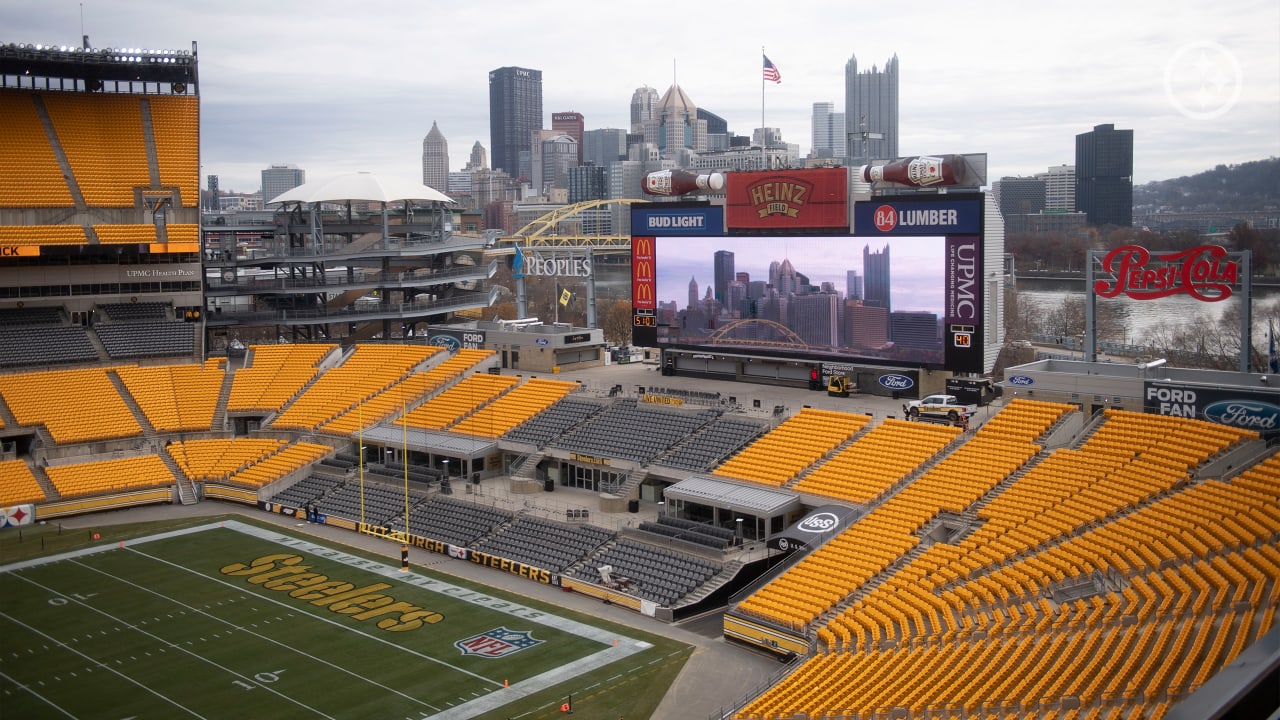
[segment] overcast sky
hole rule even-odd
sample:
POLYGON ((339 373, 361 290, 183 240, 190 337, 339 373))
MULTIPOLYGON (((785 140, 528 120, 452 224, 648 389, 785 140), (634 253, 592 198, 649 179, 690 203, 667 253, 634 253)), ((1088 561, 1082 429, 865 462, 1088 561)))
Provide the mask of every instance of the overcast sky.
POLYGON ((487 72, 502 66, 520 66, 543 71, 544 126, 554 111, 581 111, 589 128, 628 128, 630 97, 643 84, 665 91, 675 77, 695 103, 726 119, 732 133, 749 136, 762 119, 761 47, 781 71, 783 83, 764 88, 764 122, 808 153, 813 102, 832 102, 843 111, 845 64, 856 54, 860 68, 881 65, 896 52, 900 62, 900 153, 987 152, 992 179, 1074 162, 1074 136, 1104 122, 1135 131, 1135 181, 1141 183, 1200 172, 1216 165, 1280 156, 1280 4, 1273 0, 1134 2, 1079 0, 1067 3, 1000 2, 903 4, 827 0, 708 2, 688 0, 671 5, 575 0, 548 3, 511 0, 410 1, 260 0, 0 0, 0 42, 77 44, 84 30, 94 47, 199 48, 203 175, 218 174, 223 190, 257 191, 261 169, 272 163, 295 163, 314 181, 357 169, 421 180, 421 141, 435 120, 448 141, 451 169, 462 169, 476 140, 489 149, 487 72))

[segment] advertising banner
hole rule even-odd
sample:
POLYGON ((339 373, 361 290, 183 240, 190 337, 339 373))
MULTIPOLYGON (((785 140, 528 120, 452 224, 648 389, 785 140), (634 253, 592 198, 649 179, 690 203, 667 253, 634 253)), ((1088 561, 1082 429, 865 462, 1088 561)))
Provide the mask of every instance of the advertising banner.
POLYGON ((848 184, 846 168, 814 168, 781 171, 735 172, 727 174, 726 196, 728 205, 727 222, 730 233, 741 232, 817 229, 848 230, 848 184))
POLYGON ((981 196, 968 197, 940 200, 904 200, 877 199, 855 203, 854 210, 853 233, 860 236, 923 236, 980 235, 982 229, 981 196))
POLYGON ((430 327, 428 331, 428 344, 443 347, 450 351, 455 351, 462 348, 473 349, 484 349, 486 334, 484 330, 472 329, 463 330, 455 329, 449 329, 430 327))
POLYGON ((1200 419, 1242 429, 1256 431, 1266 437, 1280 431, 1280 392, 1251 391, 1211 386, 1190 385, 1165 381, 1145 381, 1143 388, 1144 412, 1164 415, 1200 419))
POLYGON ((653 203, 632 206, 631 222, 632 232, 636 235, 664 235, 669 236, 692 235, 722 235, 724 231, 724 207, 701 204, 693 207, 675 203, 653 203))

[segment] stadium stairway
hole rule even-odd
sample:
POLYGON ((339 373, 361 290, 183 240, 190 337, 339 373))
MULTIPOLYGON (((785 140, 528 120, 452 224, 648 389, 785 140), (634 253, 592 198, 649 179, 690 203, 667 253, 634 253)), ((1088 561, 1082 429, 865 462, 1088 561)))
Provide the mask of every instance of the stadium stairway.
POLYGON ((60 499, 61 497, 44 468, 33 462, 27 464, 48 500, 60 499))
POLYGON ((143 430, 144 436, 153 436, 157 434, 155 427, 151 424, 145 413, 129 392, 122 379, 113 371, 108 371, 106 375, 113 385, 125 404, 131 411, 143 430))
POLYGON ((184 506, 197 504, 199 500, 192 481, 188 478, 177 463, 167 451, 156 453, 175 478, 180 500, 184 506))
POLYGON ((110 359, 110 355, 105 346, 94 330, 90 329, 91 330, 85 333, 90 343, 97 353, 99 358, 105 360, 110 359))
POLYGON ((224 377, 215 408, 211 427, 216 430, 221 429, 226 431, 226 418, 227 406, 233 385, 234 379, 234 368, 228 364, 224 371, 224 377))

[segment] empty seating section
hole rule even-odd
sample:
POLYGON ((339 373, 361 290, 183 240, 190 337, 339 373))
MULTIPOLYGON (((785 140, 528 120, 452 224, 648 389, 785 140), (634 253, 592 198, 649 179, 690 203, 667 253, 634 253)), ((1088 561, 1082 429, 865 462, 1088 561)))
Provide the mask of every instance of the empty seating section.
POLYGON ((497 438, 547 408, 579 387, 578 383, 531 378, 500 396, 491 403, 481 408, 451 428, 452 432, 493 438, 497 438))
POLYGON ((500 375, 474 374, 462 380, 450 388, 410 412, 395 423, 419 429, 441 430, 457 422, 481 406, 497 397, 507 389, 519 382, 518 378, 500 375))
POLYGON ((312 475, 304 478, 294 483, 287 488, 269 498, 273 502, 291 506, 304 508, 310 503, 345 484, 343 480, 312 475))
POLYGON ((102 494, 174 484, 175 478, 159 456, 153 454, 125 458, 46 467, 48 476, 62 498, 102 494))
POLYGON ((332 447, 320 444, 301 442, 284 447, 274 454, 268 456, 233 474, 226 479, 227 483, 258 488, 281 479, 290 474, 319 461, 333 451, 332 447))
POLYGON ((0 246, 70 245, 80 245, 87 244, 87 236, 83 227, 79 225, 12 225, 10 226, 0 226, 0 246))
POLYGON ((558 573, 581 561, 615 536, 612 531, 589 525, 573 527, 560 523, 527 516, 518 518, 489 537, 477 543, 475 549, 532 566, 558 573))
MULTIPOLYGON (((391 415, 400 413, 410 405, 456 379, 482 361, 492 356, 492 351, 461 349, 453 355, 447 357, 424 372, 416 372, 393 384, 385 390, 320 427, 323 432, 347 436, 355 434, 360 427, 372 427, 391 415)), ((433 353, 439 348, 429 348, 433 353)), ((434 355, 428 359, 436 360, 434 355)))
POLYGON ((503 438, 510 441, 530 444, 541 448, 551 441, 561 436, 571 429, 602 411, 605 406, 597 402, 567 398, 557 402, 545 411, 507 432, 503 438))
POLYGON ((638 527, 639 530, 662 536, 722 550, 728 547, 734 541, 734 530, 667 515, 659 515, 656 521, 642 521, 638 527))
POLYGON ((26 326, 0 327, 0 367, 19 367, 91 362, 99 361, 99 355, 84 327, 78 325, 56 326, 26 326))
POLYGON ((803 470, 848 440, 872 419, 868 416, 809 408, 805 408, 722 464, 714 471, 715 475, 748 480, 778 486, 785 484, 803 470))
POLYGON ((858 503, 868 503, 890 490, 893 485, 942 450, 962 432, 960 428, 912 422, 890 418, 859 438, 855 442, 799 480, 792 488, 797 492, 818 494, 858 503))
POLYGON ((141 102, 139 96, 66 93, 44 93, 41 97, 77 184, 88 206, 113 207, 131 207, 135 205, 133 188, 151 186, 142 121, 141 102))
POLYGON ((57 307, 28 307, 26 308, 0 308, 0 327, 8 327, 30 325, 55 325, 63 322, 61 309, 57 307))
POLYGON ((272 423, 272 427, 278 429, 312 430, 360 404, 404 378, 414 367, 434 353, 437 349, 417 346, 373 345, 357 345, 354 350, 340 365, 327 371, 280 413, 272 423))
POLYGON ((194 354, 196 324, 172 321, 156 322, 109 323, 96 325, 94 329, 111 359, 190 356, 194 354))
POLYGON ((848 601, 828 624, 815 628, 819 652, 737 714, 738 718, 850 716, 1065 717, 1159 717, 1271 629, 1280 595, 1280 455, 1273 455, 1230 481, 1191 479, 1188 471, 1254 434, 1193 420, 1112 411, 1077 450, 1060 449, 1003 482, 976 479, 984 470, 961 456, 981 445, 986 463, 1004 466, 1063 413, 1052 406, 1029 407, 1017 400, 989 422, 973 439, 742 604, 753 614, 797 627, 804 625, 803 603, 820 590, 819 579, 846 587, 848 601), (956 543, 936 542, 913 553, 911 528, 928 509, 927 495, 937 495, 933 511, 974 512, 978 523, 956 543), (800 571, 811 583, 781 583, 800 571), (846 576, 861 572, 861 582, 847 585, 846 576))
POLYGON ((176 243, 195 244, 199 242, 199 226, 195 224, 171 224, 166 227, 167 242, 172 243, 176 243))
POLYGON ((70 207, 74 202, 37 110, 34 93, 4 90, 0 94, 0 127, 5 129, 0 135, 0 207, 70 207))
POLYGON ((251 364, 235 372, 230 396, 227 403, 227 412, 278 412, 295 394, 321 372, 317 366, 336 346, 329 344, 316 345, 254 345, 249 348, 249 359, 251 364))
POLYGON ((734 418, 722 417, 655 460, 657 465, 698 472, 708 471, 725 458, 736 452, 765 433, 768 427, 758 422, 734 418))
POLYGON ((46 494, 35 477, 31 470, 23 460, 0 461, 0 506, 10 506, 20 504, 45 502, 46 494))
POLYGON ((669 607, 718 574, 722 568, 720 564, 698 557, 627 539, 621 539, 573 571, 572 575, 589 582, 600 583, 602 579, 599 569, 602 565, 612 567, 611 576, 615 581, 626 580, 626 593, 669 607))
POLYGON ((179 441, 170 443, 166 448, 184 474, 193 481, 221 481, 278 451, 288 443, 282 440, 262 438, 239 438, 235 439, 214 439, 179 441))
MULTIPOLYGON (((435 495, 430 501, 416 505, 411 509, 409 526, 411 533, 461 546, 471 546, 481 538, 494 532, 511 521, 515 515, 508 511, 435 495)), ((404 512, 402 503, 400 513, 404 512)))
POLYGON ((550 444, 555 447, 589 455, 621 458, 645 464, 720 415, 718 410, 690 412, 638 403, 633 397, 616 401, 602 412, 550 444))
POLYGON ((141 302, 137 303, 123 303, 101 304, 96 307, 111 321, 116 322, 151 321, 167 320, 169 304, 160 302, 141 302))
POLYGON ((199 104, 197 98, 189 96, 150 96, 143 101, 148 104, 151 117, 160 182, 162 186, 180 188, 183 207, 196 207, 199 201, 199 104))
MULTIPOLYGON (((1034 456, 1038 448, 1029 442, 1008 439, 1008 434, 998 426, 986 434, 983 427, 972 439, 942 459, 913 482, 875 508, 842 533, 798 562, 794 567, 745 599, 738 607, 745 612, 790 627, 801 628, 887 568, 896 559, 918 545, 917 531, 942 512, 960 513, 1034 456)), ((1043 418, 1038 432, 1030 427, 1020 432, 1022 437, 1035 438, 1072 406, 1054 405, 1058 414, 1043 418)))
POLYGON ((156 226, 149 224, 99 224, 92 227, 100 245, 129 244, 151 244, 157 242, 156 226))
POLYGON ((179 432, 211 429, 225 375, 224 371, 214 366, 189 364, 184 365, 137 367, 119 367, 115 372, 154 429, 159 432, 179 432))
POLYGON ((141 435, 142 428, 113 385, 104 368, 88 368, 27 373, 0 376, 0 393, 20 425, 27 426, 44 425, 56 443, 63 444, 129 437, 141 435))

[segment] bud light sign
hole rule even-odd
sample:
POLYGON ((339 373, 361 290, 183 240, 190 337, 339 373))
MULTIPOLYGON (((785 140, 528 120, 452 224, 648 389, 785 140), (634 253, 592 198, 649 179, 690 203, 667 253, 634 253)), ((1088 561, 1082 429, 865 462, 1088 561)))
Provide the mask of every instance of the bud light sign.
POLYGON ((632 228, 636 235, 675 236, 708 235, 721 235, 724 231, 724 208, 720 206, 686 207, 671 208, 672 203, 658 203, 663 207, 637 206, 632 208, 632 228))
POLYGON ((885 374, 878 377, 878 383, 887 389, 896 391, 907 390, 913 387, 915 383, 910 377, 899 374, 885 374))

